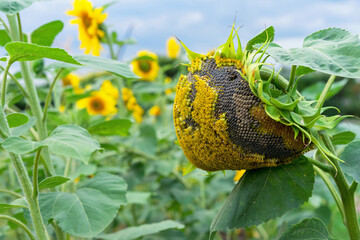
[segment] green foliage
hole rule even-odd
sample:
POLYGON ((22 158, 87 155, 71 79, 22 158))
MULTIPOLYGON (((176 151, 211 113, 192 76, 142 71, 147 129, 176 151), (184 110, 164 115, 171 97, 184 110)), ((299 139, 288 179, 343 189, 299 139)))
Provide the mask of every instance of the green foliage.
POLYGON ((45 189, 48 188, 53 188, 57 186, 65 183, 66 182, 70 180, 70 179, 65 177, 59 176, 52 176, 50 177, 45 179, 39 183, 39 190, 45 189))
POLYGON ((0 212, 1 214, 5 212, 11 210, 9 209, 18 208, 24 208, 24 206, 23 205, 9 204, 0 203, 0 212))
POLYGON ((111 222, 116 215, 120 206, 126 204, 126 197, 125 197, 127 186, 123 179, 114 175, 106 173, 100 173, 85 183, 74 193, 56 192, 44 193, 40 194, 39 202, 43 217, 44 222, 48 222, 52 219, 55 219, 58 223, 62 230, 73 235, 82 237, 91 238, 96 236, 104 230, 111 222))
POLYGON ((9 137, 2 143, 2 147, 8 151, 18 154, 24 154, 32 152, 36 150, 41 147, 47 146, 52 153, 62 156, 67 157, 71 157, 82 161, 86 163, 88 162, 92 153, 101 149, 98 141, 94 140, 85 129, 76 126, 70 125, 64 125, 58 127, 51 133, 49 137, 41 141, 37 142, 26 140, 19 137, 9 137))
POLYGON ((286 65, 295 65, 304 66, 314 70, 338 76, 350 78, 360 78, 360 69, 355 66, 360 66, 360 41, 358 37, 344 30, 336 28, 332 28, 330 29, 322 30, 314 33, 305 38, 303 44, 303 48, 294 48, 287 50, 274 43, 270 43, 266 51, 270 55, 279 63, 286 65))
POLYGON ((11 41, 11 39, 7 33, 6 30, 1 29, 0 32, 0 46, 5 46, 5 44, 11 41))
POLYGON ((22 42, 10 42, 5 45, 5 50, 9 53, 10 57, 10 62, 19 61, 31 61, 43 58, 47 58, 68 63, 75 64, 80 64, 63 49, 55 48, 28 43, 22 42))
POLYGON ((26 115, 19 113, 14 113, 7 115, 6 118, 10 128, 13 128, 18 127, 22 125, 27 123, 29 121, 29 117, 26 115))
POLYGON ((254 45, 259 44, 257 43, 272 42, 273 40, 275 35, 275 31, 273 26, 270 26, 260 33, 253 38, 249 40, 246 46, 245 50, 250 51, 255 50, 254 45))
POLYGON ((140 226, 134 227, 129 227, 123 230, 121 230, 115 233, 109 234, 100 235, 101 239, 122 240, 129 240, 136 239, 140 237, 160 232, 166 230, 175 228, 178 229, 183 229, 184 225, 174 221, 168 220, 160 222, 149 224, 145 224, 140 226))
POLYGON ((356 134, 350 131, 343 131, 345 132, 340 132, 336 134, 331 137, 332 144, 337 145, 349 144, 350 143, 355 139, 356 135, 356 134))
POLYGON ((358 183, 360 183, 360 141, 355 141, 346 146, 340 157, 345 162, 340 163, 340 165, 344 172, 354 178, 354 180, 358 183))
POLYGON ((31 33, 31 43, 46 46, 51 46, 57 34, 61 32, 64 26, 64 25, 61 21, 57 20, 56 20, 43 25, 35 30, 31 33))
POLYGON ((41 1, 45 1, 43 0, 3 0, 1 1, 0 2, 0 11, 6 14, 14 14, 19 12, 28 7, 34 2, 41 1))
POLYGON ((36 122, 36 118, 32 116, 31 116, 28 121, 24 124, 20 125, 16 127, 12 127, 10 130, 11 134, 11 136, 15 136, 14 137, 22 135, 27 132, 30 128, 34 126, 36 122))
POLYGON ((117 135, 122 136, 127 136, 130 128, 131 126, 131 121, 130 121, 126 119, 112 119, 112 120, 101 122, 91 126, 88 130, 90 134, 93 134, 105 136, 117 135))
POLYGON ((225 230, 233 228, 245 227, 260 224, 269 220, 280 216, 289 210, 298 207, 306 201, 311 196, 314 182, 314 173, 312 165, 305 157, 301 157, 290 164, 272 168, 265 168, 246 171, 244 175, 230 194, 213 221, 210 228, 212 240, 214 238, 216 231, 225 230))
POLYGON ((314 239, 321 240, 333 240, 333 239, 327 229, 323 222, 320 219, 314 218, 310 219, 306 219, 299 223, 295 225, 294 225, 284 234, 282 236, 279 240, 295 240, 293 239, 302 240, 314 239))

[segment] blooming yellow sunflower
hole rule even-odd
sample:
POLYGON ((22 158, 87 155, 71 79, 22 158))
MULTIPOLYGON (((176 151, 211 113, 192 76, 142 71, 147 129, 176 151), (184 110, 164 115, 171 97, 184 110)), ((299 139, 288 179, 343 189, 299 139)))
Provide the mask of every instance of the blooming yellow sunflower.
POLYGON ((67 74, 63 79, 62 77, 62 82, 64 87, 66 86, 70 86, 70 85, 74 88, 78 88, 80 83, 80 79, 78 75, 71 73, 67 74))
POLYGON ((159 106, 156 105, 154 106, 151 108, 150 107, 149 114, 152 116, 159 116, 161 114, 161 110, 159 106))
POLYGON ((106 80, 102 83, 102 84, 100 88, 100 92, 101 91, 111 96, 115 99, 117 99, 119 97, 119 93, 118 89, 113 86, 111 82, 112 81, 106 80))
POLYGON ((107 16, 107 13, 102 13, 103 9, 102 7, 98 8, 93 8, 92 3, 87 0, 75 0, 73 4, 74 8, 73 10, 67 11, 67 14, 78 18, 71 20, 71 24, 78 24, 79 28, 79 38, 81 42, 80 48, 85 48, 85 53, 88 54, 92 53, 93 55, 98 56, 100 55, 100 51, 102 48, 100 42, 100 38, 104 37, 105 33, 101 30, 99 25, 103 23, 107 16))
POLYGON ((117 108, 115 107, 116 103, 116 100, 111 96, 101 91, 93 91, 92 93, 91 91, 91 95, 92 96, 81 99, 76 102, 77 106, 77 107, 81 109, 86 108, 88 113, 91 115, 99 115, 107 116, 113 114, 117 112, 117 108))
POLYGON ((134 73, 140 77, 141 77, 141 80, 149 81, 153 81, 157 76, 158 75, 159 67, 157 59, 158 59, 156 54, 152 52, 144 50, 143 51, 139 51, 137 55, 137 58, 131 62, 131 64, 133 68, 134 73))
POLYGON ((180 45, 177 41, 175 37, 170 37, 167 41, 166 47, 167 51, 167 56, 168 54, 169 58, 175 59, 176 58, 180 55, 180 51, 181 49, 180 45))
POLYGON ((144 113, 144 111, 141 106, 137 104, 134 109, 134 110, 132 114, 136 122, 141 123, 143 119, 142 117, 144 113))
POLYGON ((126 104, 133 95, 132 91, 128 88, 125 87, 121 89, 122 94, 122 98, 125 103, 126 104))

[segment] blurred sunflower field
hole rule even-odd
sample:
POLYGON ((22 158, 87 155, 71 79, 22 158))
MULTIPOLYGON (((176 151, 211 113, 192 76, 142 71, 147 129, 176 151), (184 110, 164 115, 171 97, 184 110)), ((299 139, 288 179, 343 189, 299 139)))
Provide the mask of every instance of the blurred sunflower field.
MULTIPOLYGON (((334 63, 324 67, 320 58, 319 65, 288 57, 297 56, 295 51, 290 53, 273 43, 274 31, 271 26, 250 40, 243 51, 234 26, 226 43, 204 55, 193 52, 174 36, 162 40, 167 55, 160 55, 150 49, 138 49, 138 54, 128 61, 120 60, 128 45, 137 46, 133 38, 118 39, 120 34, 111 28, 107 11, 113 5, 94 6, 90 0, 74 0, 71 8, 66 13, 70 22, 55 20, 34 28, 33 32, 23 32, 21 21, 21 11, 31 6, 33 0, 0 0, 0 46, 5 54, 0 57, 1 95, 0 114, 0 239, 78 240, 83 239, 125 240, 136 239, 178 240, 186 239, 197 240, 208 239, 227 240, 356 239, 360 237, 359 226, 360 199, 357 184, 360 178, 359 171, 360 128, 357 120, 359 113, 358 108, 347 106, 343 112, 342 105, 351 96, 359 97, 359 93, 360 41, 358 37, 335 29, 320 36, 312 35, 306 38, 313 44, 326 40, 352 45, 355 49, 342 54, 350 58, 354 66, 342 65, 340 71, 335 65, 340 61, 348 63, 348 59, 320 47, 334 63), (239 78, 248 80, 252 91, 265 103, 266 114, 273 119, 287 111, 293 118, 284 116, 277 120, 291 128, 291 140, 298 139, 302 148, 289 161, 257 167, 220 168, 210 171, 192 158, 194 152, 204 150, 203 162, 227 161, 231 151, 221 152, 225 141, 222 134, 209 132, 196 133, 197 123, 178 114, 199 111, 204 121, 209 121, 207 108, 211 94, 221 99, 212 89, 217 83, 204 85, 203 76, 194 74, 211 61, 234 72, 239 78), (80 55, 70 55, 69 51, 51 46, 65 24, 71 24, 78 29, 79 48, 84 52, 80 55), (270 96, 281 91, 269 85, 274 75, 288 86, 286 103, 274 99, 270 96), (272 72, 272 64, 259 61, 269 56, 285 66, 281 71, 272 72), (312 116, 302 114, 300 105, 295 105, 304 100, 310 114, 315 102, 319 102, 312 116), (337 115, 329 117, 320 114, 329 109, 336 115, 339 108, 344 116, 337 115), (214 137, 221 140, 211 142, 214 146, 207 146, 206 137, 214 137), (270 80, 259 87, 259 77, 270 80), (183 89, 192 84, 194 88, 185 94, 183 89), (320 130, 312 131, 316 122, 320 130), (236 53, 233 40, 239 45, 236 53), (199 135, 203 137, 195 147, 199 135)), ((250 159, 265 159, 262 155, 250 153, 250 159)), ((211 129, 218 130, 219 125, 212 125, 211 129)), ((222 114, 219 119, 225 121, 222 114)))

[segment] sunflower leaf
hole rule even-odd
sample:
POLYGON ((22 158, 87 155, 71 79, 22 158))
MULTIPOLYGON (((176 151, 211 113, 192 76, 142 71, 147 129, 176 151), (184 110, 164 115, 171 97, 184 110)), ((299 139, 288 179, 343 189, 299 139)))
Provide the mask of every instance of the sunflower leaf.
POLYGON ((55 48, 28 43, 22 42, 10 42, 5 45, 5 50, 9 53, 11 62, 18 61, 31 61, 44 58, 47 58, 68 63, 75 64, 81 64, 77 61, 64 50, 63 49, 55 48))
POLYGON ((84 163, 88 163, 92 153, 98 150, 101 150, 99 142, 93 139, 86 130, 80 127, 71 125, 61 125, 54 130, 47 138, 39 142, 32 141, 23 139, 19 137, 9 137, 2 143, 2 147, 8 151, 19 154, 26 154, 35 151, 41 147, 46 146, 49 148, 50 152, 60 156, 69 157, 83 161, 84 163))
POLYGON ((303 240, 313 239, 324 240, 333 240, 324 223, 319 219, 315 218, 310 218, 312 219, 305 219, 301 222, 292 226, 283 234, 279 240, 294 240, 292 239, 303 240))
POLYGON ((45 24, 41 26, 35 30, 31 33, 31 43, 46 46, 51 46, 57 34, 61 32, 64 26, 64 25, 60 20, 56 20, 45 24))
MULTIPOLYGON (((360 78, 360 41, 358 35, 353 35, 346 31, 338 28, 332 28, 330 29, 322 30, 314 33, 305 38, 302 48, 292 48, 287 50, 276 44, 270 43, 266 51, 270 55, 278 62, 285 65, 297 65, 307 67, 311 69, 333 75, 351 78, 360 78)), ((259 43, 254 47, 260 47, 259 43)))
POLYGON ((0 11, 5 13, 6 14, 11 14, 9 15, 15 14, 28 7, 34 2, 41 1, 47 1, 45 0, 1 0, 0 3, 0 11))
POLYGON ((244 175, 227 198, 224 204, 213 221, 210 228, 211 235, 210 240, 214 237, 216 231, 225 230, 234 228, 251 226, 260 224, 273 218, 280 216, 289 210, 298 207, 310 197, 312 192, 314 181, 314 173, 312 165, 306 158, 302 156, 289 165, 283 165, 271 168, 264 168, 246 171, 244 175))
POLYGON ((270 26, 250 40, 248 42, 246 46, 245 51, 250 51, 255 49, 253 45, 258 44, 266 42, 272 42, 274 38, 275 32, 274 27, 272 26, 270 26))

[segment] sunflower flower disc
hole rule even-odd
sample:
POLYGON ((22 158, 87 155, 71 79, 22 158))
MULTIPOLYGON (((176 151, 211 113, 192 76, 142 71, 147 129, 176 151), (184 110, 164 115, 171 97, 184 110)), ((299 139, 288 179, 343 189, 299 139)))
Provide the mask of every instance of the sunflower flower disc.
POLYGON ((194 166, 208 171, 227 170, 253 169, 265 167, 271 167, 289 163, 302 154, 308 146, 301 133, 296 137, 292 128, 270 118, 264 110, 264 103, 252 91, 248 82, 242 77, 248 72, 243 65, 244 61, 234 58, 221 57, 215 54, 206 56, 200 55, 192 59, 187 76, 181 75, 177 87, 173 111, 175 128, 179 142, 186 156, 194 166))

